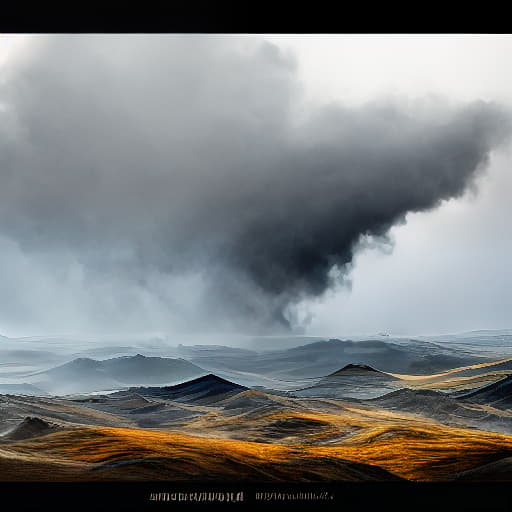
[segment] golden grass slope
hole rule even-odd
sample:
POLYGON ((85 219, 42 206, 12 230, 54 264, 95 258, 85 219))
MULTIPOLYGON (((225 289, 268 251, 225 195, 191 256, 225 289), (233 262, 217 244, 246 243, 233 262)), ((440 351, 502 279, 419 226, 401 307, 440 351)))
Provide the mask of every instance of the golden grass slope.
MULTIPOLYGON (((213 480, 293 481, 390 479, 386 472, 378 473, 379 468, 399 477, 414 480, 445 480, 460 472, 512 455, 512 436, 443 426, 434 422, 421 424, 417 422, 404 423, 396 420, 379 424, 368 422, 364 428, 332 445, 279 444, 195 436, 178 432, 167 432, 128 428, 108 428, 88 427, 59 432, 20 442, 3 443, 0 447, 0 461, 51 466, 56 466, 55 479, 116 479, 213 480), (378 470, 373 473, 372 468, 347 465, 347 461, 371 465, 378 470)), ((317 420, 328 421, 327 417, 319 415, 317 420)), ((16 479, 7 477, 3 474, 1 479, 16 479)))
MULTIPOLYGON (((61 422, 65 430, 21 441, 0 440, 0 480, 138 480, 309 481, 385 480, 405 478, 411 480, 450 480, 459 473, 512 456, 512 436, 474 429, 449 426, 415 414, 384 409, 374 405, 324 398, 295 398, 272 395, 248 389, 213 406, 200 406, 203 415, 149 429, 137 428, 127 416, 106 413, 63 401, 48 400, 30 404, 31 410, 51 419, 57 415, 77 419, 61 422), (83 422, 93 422, 97 425, 86 426, 83 422)), ((430 376, 395 375, 410 387, 466 386, 470 379, 485 379, 497 376, 491 367, 497 362, 478 365, 430 376), (462 369, 482 369, 481 375, 462 377, 457 375, 462 369)), ((196 410, 199 406, 186 406, 196 410)), ((489 408, 489 414, 497 412, 489 408)))
POLYGON ((410 375, 386 372, 390 375, 400 380, 402 386, 414 389, 430 389, 452 391, 467 390, 488 384, 500 379, 508 375, 512 374, 512 370, 503 370, 495 369, 494 367, 503 363, 511 362, 512 358, 506 358, 498 360, 451 369, 440 373, 428 375, 410 375), (469 376, 461 376, 460 373, 469 370, 473 370, 482 371, 477 374, 469 376))

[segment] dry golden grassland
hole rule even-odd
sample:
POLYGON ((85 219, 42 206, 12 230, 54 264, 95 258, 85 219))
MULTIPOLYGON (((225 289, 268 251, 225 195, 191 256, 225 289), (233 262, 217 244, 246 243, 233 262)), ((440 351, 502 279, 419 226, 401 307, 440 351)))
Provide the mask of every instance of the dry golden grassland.
POLYGON ((124 428, 88 427, 62 431, 24 441, 5 443, 0 446, 0 459, 26 464, 38 464, 56 468, 56 479, 62 478, 62 473, 77 474, 82 469, 81 478, 146 478, 185 479, 210 478, 241 479, 313 480, 318 479, 337 480, 350 479, 339 464, 348 461, 377 466, 399 477, 415 480, 444 480, 454 474, 507 456, 512 455, 512 436, 474 430, 448 427, 432 421, 425 422, 380 410, 360 409, 354 408, 349 417, 342 414, 284 414, 272 416, 270 420, 287 418, 320 421, 332 430, 357 423, 358 430, 332 444, 325 445, 300 443, 260 442, 220 438, 213 435, 204 437, 173 431, 168 432, 144 429, 124 428), (132 463, 111 467, 104 465, 121 461, 132 463), (101 471, 90 470, 103 464, 101 471))

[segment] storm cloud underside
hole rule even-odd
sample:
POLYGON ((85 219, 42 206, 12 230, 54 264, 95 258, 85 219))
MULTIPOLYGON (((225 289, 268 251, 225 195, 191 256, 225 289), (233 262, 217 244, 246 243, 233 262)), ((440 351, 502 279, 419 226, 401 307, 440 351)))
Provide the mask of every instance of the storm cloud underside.
POLYGON ((336 104, 305 107, 295 61, 270 43, 253 38, 174 36, 51 36, 38 38, 5 68, 0 90, 0 232, 4 267, 9 256, 18 261, 10 283, 22 295, 28 292, 23 279, 33 271, 58 273, 62 287, 45 297, 41 291, 36 300, 19 298, 3 313, 22 316, 50 301, 67 302, 58 290, 73 290, 74 307, 85 324, 134 321, 145 327, 160 327, 167 315, 184 328, 191 323, 253 331, 273 331, 294 326, 294 306, 303 299, 319 297, 333 284, 335 270, 342 274, 351 261, 360 236, 385 237, 391 226, 404 221, 406 213, 433 209, 444 200, 461 196, 486 166, 492 149, 504 141, 511 129, 508 114, 499 105, 481 102, 451 106, 433 98, 417 102, 377 101, 356 107, 336 104), (157 308, 162 314, 144 317, 141 311, 157 308))

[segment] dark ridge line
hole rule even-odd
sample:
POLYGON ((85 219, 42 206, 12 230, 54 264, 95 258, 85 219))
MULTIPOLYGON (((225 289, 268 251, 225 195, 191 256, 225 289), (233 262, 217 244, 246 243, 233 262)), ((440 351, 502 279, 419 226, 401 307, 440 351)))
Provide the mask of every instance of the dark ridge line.
POLYGON ((508 382, 512 383, 512 375, 508 375, 494 382, 479 387, 466 393, 457 396, 454 398, 461 399, 468 398, 482 394, 488 391, 496 390, 499 386, 508 382))
POLYGON ((355 369, 356 370, 360 370, 382 374, 386 375, 385 373, 370 366, 365 364, 359 363, 350 363, 339 369, 327 375, 326 376, 326 377, 335 376, 341 372, 342 372, 355 369))
POLYGON ((228 380, 211 373, 208 374, 191 380, 185 381, 182 383, 169 386, 134 386, 129 388, 130 391, 134 390, 147 389, 160 389, 168 391, 172 390, 176 390, 182 388, 206 382, 214 382, 218 383, 227 384, 236 388, 244 389, 246 390, 250 388, 228 380))

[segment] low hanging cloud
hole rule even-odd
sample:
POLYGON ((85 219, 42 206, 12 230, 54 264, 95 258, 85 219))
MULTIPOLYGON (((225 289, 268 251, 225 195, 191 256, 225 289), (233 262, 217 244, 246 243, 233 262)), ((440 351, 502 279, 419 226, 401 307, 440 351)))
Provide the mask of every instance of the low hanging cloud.
MULTIPOLYGON (((414 103, 395 99, 352 106, 334 104, 305 108, 295 60, 270 43, 253 38, 207 36, 42 36, 35 39, 6 66, 0 86, 0 236, 43 269, 62 277, 58 289, 20 303, 17 317, 36 311, 39 319, 50 301, 54 310, 70 302, 80 325, 129 325, 134 328, 162 327, 171 316, 178 327, 230 327, 244 331, 273 331, 294 326, 294 306, 304 299, 319 297, 333 284, 333 275, 349 265, 361 236, 385 237, 391 226, 404 221, 406 213, 434 209, 442 201, 462 195, 488 163, 490 152, 509 137, 510 114, 498 105, 479 101, 455 106, 432 98, 414 103)), ((20 297, 27 293, 26 272, 18 290, 20 297)), ((17 274, 8 276, 14 290, 17 274)))

